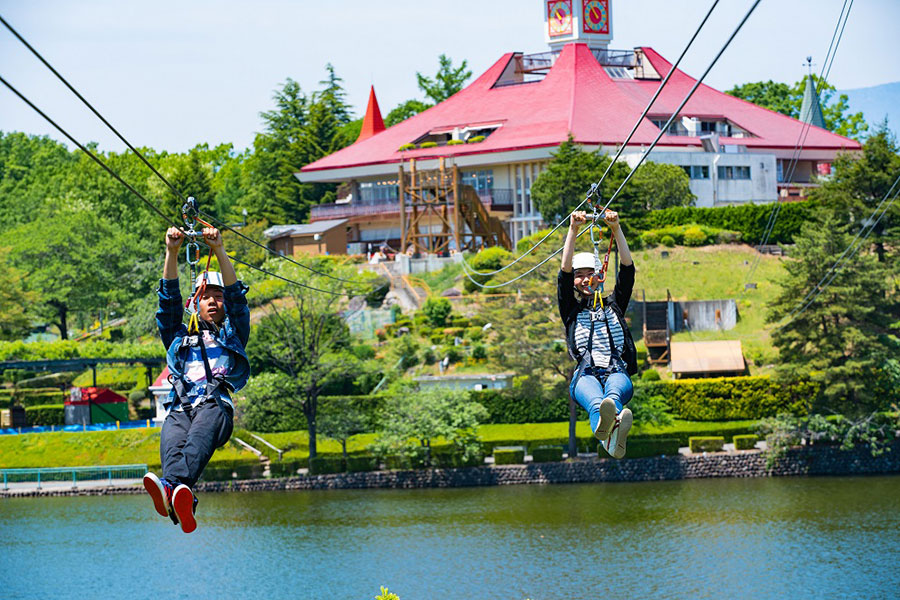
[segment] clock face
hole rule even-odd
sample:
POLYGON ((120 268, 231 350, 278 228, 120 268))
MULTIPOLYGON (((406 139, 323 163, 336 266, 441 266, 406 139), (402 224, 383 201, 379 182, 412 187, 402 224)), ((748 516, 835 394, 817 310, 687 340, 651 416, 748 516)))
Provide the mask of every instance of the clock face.
POLYGON ((547 2, 547 12, 549 33, 550 37, 565 35, 570 35, 572 32, 572 0, 551 0, 547 2))
POLYGON ((609 34, 609 11, 608 0, 582 0, 583 10, 583 33, 609 34))

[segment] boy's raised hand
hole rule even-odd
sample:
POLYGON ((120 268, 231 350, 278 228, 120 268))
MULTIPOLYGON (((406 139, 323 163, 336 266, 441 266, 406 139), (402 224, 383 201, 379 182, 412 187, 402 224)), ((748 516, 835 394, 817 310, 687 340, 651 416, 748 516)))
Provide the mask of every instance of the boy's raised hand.
POLYGON ((184 239, 184 235, 182 231, 175 227, 169 227, 166 233, 165 241, 167 250, 177 251, 181 246, 184 239))
POLYGON ((221 234, 219 230, 215 228, 204 228, 202 231, 204 241, 209 246, 212 251, 217 253, 224 249, 224 242, 221 234))

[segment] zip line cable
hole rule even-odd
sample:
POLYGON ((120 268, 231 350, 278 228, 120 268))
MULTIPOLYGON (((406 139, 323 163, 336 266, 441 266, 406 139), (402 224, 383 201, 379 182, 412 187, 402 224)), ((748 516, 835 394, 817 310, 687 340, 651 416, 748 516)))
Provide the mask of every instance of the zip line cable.
MULTIPOLYGON (((87 155, 95 162, 133 194, 143 202, 166 222, 183 231, 182 226, 176 221, 167 216, 157 207, 120 176, 104 162, 65 130, 0 75, 0 82, 11 91, 87 155)), ((346 294, 318 288, 277 275, 231 256, 231 260, 262 272, 297 286, 333 295, 344 295, 346 294)))
MULTIPOLYGON (((640 159, 600 211, 599 214, 603 214, 610 205, 618 196, 659 141, 670 125, 720 58, 759 4, 761 0, 755 0, 749 9, 721 48, 700 77, 696 80, 694 84, 659 132, 649 148, 642 154, 640 159)), ((471 282, 480 287, 502 287, 510 284, 529 274, 545 263, 562 250, 562 247, 544 260, 521 275, 505 283, 487 286, 473 279, 469 273, 467 264, 463 261, 464 272, 471 282)), ((590 192, 586 201, 590 198, 590 192)))
POLYGON ((849 253, 847 260, 851 260, 862 244, 866 240, 900 194, 900 189, 894 192, 900 182, 899 174, 888 191, 864 223, 862 227, 844 251, 819 281, 787 316, 789 320, 776 328, 779 330, 785 327, 802 314, 833 280, 843 265, 840 264, 849 253), (881 208, 893 191, 894 195, 882 211, 881 208), (864 232, 866 232, 858 246, 854 249, 856 242, 864 232), (880 210, 881 213, 876 220, 875 216, 880 210))
POLYGON ((165 221, 180 229, 182 227, 178 222, 167 216, 155 205, 146 198, 132 186, 123 179, 92 152, 72 136, 13 86, 4 78, 0 75, 0 82, 23 101, 63 135, 68 139, 137 197, 165 221))
MULTIPOLYGON (((853 0, 845 0, 829 45, 816 88, 816 102, 822 88, 829 75, 853 4, 853 0)), ((769 216, 763 236, 757 248, 758 254, 745 279, 740 301, 746 293, 746 285, 752 277, 761 262, 761 250, 767 243, 773 231, 782 207, 782 202, 778 197, 769 216)), ((789 182, 792 180, 799 161, 799 157, 811 128, 811 120, 804 122, 794 147, 785 180, 789 182)), ((812 111, 812 103, 807 110, 812 111)), ((799 115, 803 119, 804 115, 799 115)))
MULTIPOLYGON (((188 199, 156 169, 138 149, 134 146, 89 102, 19 33, 0 15, 0 22, 29 50, 84 104, 172 191, 177 196, 185 203, 188 199)), ((226 229, 263 248, 275 256, 282 258, 312 272, 325 277, 356 285, 363 285, 354 281, 337 277, 302 264, 272 250, 239 233, 233 228, 219 221, 226 229)), ((210 214, 200 213, 209 218, 214 219, 210 214)), ((85 151, 84 147, 79 145, 85 151)))
POLYGON ((540 240, 527 251, 518 257, 512 262, 494 271, 476 271, 469 266, 469 271, 480 276, 492 275, 506 270, 530 254, 541 245, 569 219, 572 213, 576 211, 587 202, 594 193, 599 188, 643 121, 654 103, 690 48, 720 0, 715 0, 676 61, 671 67, 628 135, 619 147, 615 155, 596 184, 592 184, 585 199, 540 240))
POLYGON ((355 286, 368 286, 369 284, 363 283, 349 279, 339 277, 320 271, 296 261, 285 255, 280 254, 267 246, 262 244, 239 232, 234 228, 223 221, 206 212, 198 210, 197 213, 206 218, 254 245, 265 250, 273 255, 319 275, 338 281, 348 283, 355 286))
POLYGON ((130 149, 134 152, 143 163, 166 185, 184 202, 187 201, 186 197, 171 184, 147 159, 117 131, 74 87, 34 48, 0 15, 0 22, 29 50, 74 94, 130 149))

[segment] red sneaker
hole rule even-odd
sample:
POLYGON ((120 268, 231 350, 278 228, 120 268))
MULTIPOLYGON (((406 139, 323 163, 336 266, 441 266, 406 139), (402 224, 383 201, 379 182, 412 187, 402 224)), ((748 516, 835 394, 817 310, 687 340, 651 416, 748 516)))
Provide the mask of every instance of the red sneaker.
POLYGON ((175 488, 172 498, 172 506, 184 533, 192 533, 196 528, 197 524, 194 515, 194 497, 192 491, 188 486, 181 484, 175 488))
POLYGON ((171 501, 174 488, 169 482, 164 479, 160 480, 154 473, 147 473, 143 478, 143 484, 145 489, 153 501, 154 507, 158 514, 164 517, 170 516, 171 501))

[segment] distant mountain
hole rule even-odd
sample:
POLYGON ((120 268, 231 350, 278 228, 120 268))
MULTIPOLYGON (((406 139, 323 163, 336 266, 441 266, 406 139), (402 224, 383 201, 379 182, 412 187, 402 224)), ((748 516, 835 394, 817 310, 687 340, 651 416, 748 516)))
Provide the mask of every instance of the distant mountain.
POLYGON ((872 128, 887 116, 890 129, 896 133, 900 131, 900 81, 876 86, 839 91, 838 93, 847 95, 851 112, 863 112, 866 120, 872 128))

